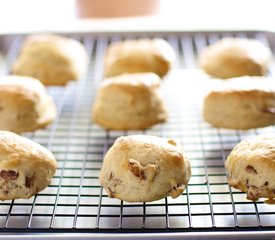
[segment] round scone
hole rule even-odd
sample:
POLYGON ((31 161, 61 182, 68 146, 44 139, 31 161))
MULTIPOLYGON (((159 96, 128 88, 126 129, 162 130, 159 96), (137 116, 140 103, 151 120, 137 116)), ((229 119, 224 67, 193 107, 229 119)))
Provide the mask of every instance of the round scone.
POLYGON ((32 141, 11 132, 5 131, 0 131, 0 182, 0 200, 6 200, 22 198, 29 198, 49 185, 57 167, 57 164, 55 158, 52 153, 40 145, 32 141))
POLYGON ((244 130, 268 126, 275 123, 275 88, 273 79, 262 77, 250 77, 249 76, 231 79, 224 82, 217 82, 217 85, 205 96, 204 103, 203 113, 205 120, 214 126, 224 128, 244 130))
POLYGON ((82 44, 76 40, 55 35, 30 35, 25 41, 22 47, 21 51, 12 68, 12 72, 17 75, 30 76, 38 79, 45 85, 65 85, 68 81, 79 79, 86 71, 88 60, 87 54, 82 44))
POLYGON ((174 51, 168 42, 162 39, 141 39, 137 40, 127 40, 111 44, 106 51, 104 71, 104 77, 111 77, 122 74, 129 73, 152 72, 162 77, 168 73, 175 58, 175 54, 174 51))
POLYGON ((246 75, 251 76, 261 76, 266 74, 271 58, 272 54, 270 50, 257 40, 251 39, 229 38, 225 38, 218 41, 214 44, 204 49, 202 53, 199 57, 199 65, 208 74, 218 78, 224 79, 242 76, 246 75))
POLYGON ((31 131, 44 127, 51 123, 55 119, 56 113, 56 108, 54 103, 51 97, 47 93, 44 86, 39 81, 35 79, 30 77, 16 76, 0 76, 0 130, 6 130, 18 133, 24 132, 31 131))
POLYGON ((105 155, 99 177, 100 182, 108 194, 112 198, 117 198, 129 202, 143 202, 154 201, 169 196, 175 198, 181 195, 187 185, 191 175, 190 162, 184 154, 182 150, 175 141, 154 136, 138 135, 119 137, 105 155))
POLYGON ((247 199, 255 201, 260 197, 271 199, 275 198, 275 138, 259 137, 241 141, 232 151, 229 155, 225 164, 226 169, 228 173, 228 184, 242 191, 247 192, 247 199))
POLYGON ((95 123, 96 123, 107 129, 120 130, 137 130, 146 129, 156 124, 164 122, 167 118, 167 114, 162 99, 159 94, 160 78, 156 75, 152 73, 141 73, 139 74, 126 74, 104 80, 98 92, 93 106, 92 117, 95 123))

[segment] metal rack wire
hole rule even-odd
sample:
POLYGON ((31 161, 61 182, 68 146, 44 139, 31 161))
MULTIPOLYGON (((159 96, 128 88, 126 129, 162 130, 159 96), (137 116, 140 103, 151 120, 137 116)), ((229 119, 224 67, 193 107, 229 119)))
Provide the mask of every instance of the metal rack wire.
MULTIPOLYGON (((162 90, 169 112, 169 121, 146 131, 105 131, 91 121, 91 107, 97 90, 100 83, 103 64, 103 54, 106 47, 110 42, 130 38, 140 38, 141 34, 83 35, 76 34, 71 36, 82 41, 90 57, 90 65, 86 76, 77 82, 72 82, 65 87, 49 87, 48 91, 53 97, 58 107, 58 116, 54 123, 46 129, 24 135, 52 150, 58 161, 58 169, 50 186, 30 199, 23 199, 0 202, 0 232, 80 232, 97 233, 118 232, 122 233, 131 232, 139 233, 150 232, 182 232, 247 231, 265 231, 275 236, 275 205, 266 205, 262 201, 252 202, 246 200, 245 194, 228 186, 224 166, 226 157, 233 147, 242 139, 248 136, 275 132, 274 126, 250 131, 235 131, 213 128, 203 121, 201 114, 201 103, 207 80, 203 74, 194 70, 197 56, 205 46, 225 36, 257 38, 268 46, 270 39, 263 33, 252 32, 248 33, 162 33, 156 34, 151 33, 143 34, 142 37, 159 37, 167 39, 171 43, 177 54, 177 61, 172 71, 163 82, 162 90), (118 136, 138 133, 174 138, 180 142, 191 160, 192 170, 192 177, 186 191, 176 199, 166 198, 158 201, 147 203, 130 203, 108 198, 105 191, 100 187, 98 176, 104 154, 118 136)), ((5 73, 8 73, 22 42, 23 36, 14 39, 10 46, 6 59, 5 73)))

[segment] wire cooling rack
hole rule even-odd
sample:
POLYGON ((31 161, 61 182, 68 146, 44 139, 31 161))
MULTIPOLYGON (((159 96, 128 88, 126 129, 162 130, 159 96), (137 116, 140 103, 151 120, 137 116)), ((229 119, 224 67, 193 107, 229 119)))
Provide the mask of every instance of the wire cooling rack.
MULTIPOLYGON (((49 87, 47 92, 54 97, 58 111, 57 118, 53 124, 46 129, 24 135, 51 150, 57 158, 58 164, 58 169, 50 186, 30 199, 21 199, 10 201, 4 201, 0 203, 0 231, 8 233, 23 232, 55 233, 59 232, 68 233, 151 233, 178 232, 183 236, 189 232, 199 233, 203 232, 207 233, 225 231, 230 233, 257 231, 275 237, 275 205, 268 205, 261 201, 253 202, 246 200, 245 194, 227 185, 224 161, 231 150, 241 139, 250 136, 275 132, 274 126, 248 131, 236 131, 213 128, 204 121, 201 115, 202 99, 204 91, 207 87, 207 76, 195 69, 197 56, 206 45, 210 44, 223 37, 229 37, 256 38, 270 48, 270 38, 264 33, 252 32, 240 33, 148 33, 97 35, 88 34, 84 35, 73 34, 69 36, 79 40, 83 43, 90 57, 89 69, 86 76, 77 82, 72 82, 65 87, 49 87), (102 78, 104 52, 109 43, 120 40, 145 37, 160 37, 169 41, 177 54, 177 60, 171 73, 163 80, 162 91, 169 113, 169 121, 145 131, 106 131, 95 124, 91 120, 91 107, 102 78), (191 161, 192 169, 192 176, 188 186, 184 193, 176 199, 166 198, 158 201, 146 203, 129 203, 114 199, 110 199, 100 185, 98 179, 103 157, 105 153, 117 137, 132 134, 147 134, 174 138, 180 142, 191 161)), ((6 74, 10 71, 10 67, 15 59, 25 36, 19 36, 14 38, 10 45, 2 72, 6 74)))

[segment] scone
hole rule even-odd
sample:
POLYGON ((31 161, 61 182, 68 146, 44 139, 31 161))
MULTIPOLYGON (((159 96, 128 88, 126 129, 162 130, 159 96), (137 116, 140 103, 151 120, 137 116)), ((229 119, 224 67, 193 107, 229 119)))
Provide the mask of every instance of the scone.
POLYGON ((274 80, 263 77, 249 77, 247 76, 228 80, 225 82, 220 82, 205 96, 204 103, 203 114, 206 121, 216 127, 224 128, 245 130, 250 129, 264 127, 275 123, 275 89, 274 80))
POLYGON ((190 163, 180 146, 173 140, 153 136, 139 135, 119 137, 105 155, 99 178, 101 184, 111 198, 117 198, 129 202, 145 202, 154 201, 169 196, 175 198, 182 194, 189 181, 191 173, 190 167, 190 163))
POLYGON ((159 94, 160 77, 152 73, 141 73, 139 74, 126 74, 104 80, 99 90, 94 103, 92 113, 92 117, 94 122, 107 129, 118 130, 140 130, 149 128, 154 125, 165 121, 167 117, 167 113, 163 103, 163 101, 159 94))
POLYGON ((54 103, 51 97, 47 93, 44 86, 39 81, 35 79, 30 77, 14 76, 0 76, 0 130, 7 130, 18 133, 37 130, 35 129, 43 128, 49 124, 52 123, 55 118, 56 114, 56 108, 54 103))
POLYGON ((40 145, 32 141, 11 132, 5 131, 0 131, 0 182, 0 200, 6 200, 22 198, 29 198, 45 188, 50 184, 57 167, 57 164, 55 158, 52 153, 40 145))
POLYGON ((167 41, 161 39, 141 39, 137 40, 127 40, 111 44, 108 48, 105 56, 104 75, 106 77, 111 77, 122 74, 128 73, 152 72, 162 77, 167 74, 170 69, 175 57, 174 51, 167 41))
POLYGON ((12 72, 17 75, 31 76, 40 80, 45 85, 64 85, 69 81, 78 79, 85 73, 88 61, 87 54, 82 44, 76 40, 55 35, 32 35, 27 38, 23 45, 20 53, 12 68, 12 72))
POLYGON ((206 48, 199 57, 199 65, 208 74, 218 78, 224 79, 242 76, 246 75, 251 76, 261 76, 266 74, 271 58, 272 54, 269 49, 257 40, 249 39, 227 38, 218 41, 214 44, 206 48))
POLYGON ((232 151, 228 157, 225 166, 228 173, 228 184, 242 191, 247 192, 247 199, 255 201, 260 197, 271 199, 275 198, 275 138, 256 137, 251 139, 241 141, 232 151))

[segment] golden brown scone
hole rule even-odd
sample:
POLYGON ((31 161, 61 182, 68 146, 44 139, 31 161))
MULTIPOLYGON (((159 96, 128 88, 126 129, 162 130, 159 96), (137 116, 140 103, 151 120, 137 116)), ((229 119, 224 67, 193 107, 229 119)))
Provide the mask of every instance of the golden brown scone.
POLYGON ((207 94, 204 100, 204 105, 203 114, 206 121, 217 127, 233 129, 240 129, 244 130, 249 129, 264 127, 275 123, 275 93, 274 80, 263 77, 250 77, 249 76, 231 79, 224 82, 219 82, 215 88, 207 94))
POLYGON ((97 95, 93 106, 92 115, 94 122, 107 129, 120 130, 133 130, 146 129, 156 124, 164 122, 167 117, 167 113, 164 107, 163 101, 158 92, 160 83, 160 78, 156 75, 152 73, 141 73, 139 74, 126 74, 111 78, 103 81, 97 95))
POLYGON ((30 77, 14 76, 0 76, 0 130, 7 130, 18 133, 37 130, 35 129, 43 128, 49 124, 52 123, 56 115, 56 108, 54 103, 51 97, 47 93, 44 86, 39 81, 35 79, 30 77))
POLYGON ((32 141, 11 132, 5 131, 0 131, 0 196, 0 200, 7 200, 21 198, 29 198, 49 185, 57 167, 57 164, 55 158, 52 153, 40 145, 32 141))
POLYGON ((110 77, 126 73, 130 73, 151 72, 155 73, 161 77, 167 74, 170 69, 175 57, 174 51, 167 41, 160 39, 141 39, 139 40, 128 40, 121 42, 114 43, 109 46, 107 50, 105 58, 104 75, 106 77, 110 77))
POLYGON ((27 38, 23 45, 19 56, 12 67, 12 72, 17 75, 31 76, 40 80, 45 85, 65 85, 68 81, 79 79, 86 71, 88 60, 87 54, 82 44, 76 40, 55 35, 32 35, 27 38))
POLYGON ((127 136, 118 138, 113 145, 108 151, 105 156, 99 177, 100 182, 111 198, 117 198, 129 202, 143 202, 154 201, 169 196, 175 198, 181 195, 187 185, 191 175, 190 163, 180 146, 173 140, 153 136, 139 135, 127 136))
POLYGON ((225 38, 218 41, 214 44, 204 49, 202 53, 199 57, 199 65, 208 74, 218 78, 224 79, 242 76, 246 75, 251 76, 261 76, 266 74, 271 58, 272 54, 269 49, 257 40, 247 39, 229 38, 225 38))
POLYGON ((228 157, 225 166, 228 173, 228 184, 242 191, 247 192, 247 199, 255 201, 260 197, 271 199, 275 198, 275 138, 257 137, 250 139, 241 141, 232 151, 228 157))

